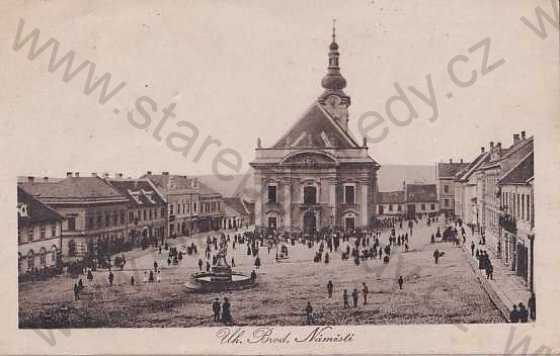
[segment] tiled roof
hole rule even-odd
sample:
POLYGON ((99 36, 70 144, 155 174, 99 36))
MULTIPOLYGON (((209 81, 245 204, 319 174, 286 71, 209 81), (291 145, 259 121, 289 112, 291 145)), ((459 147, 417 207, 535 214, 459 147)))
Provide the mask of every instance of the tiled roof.
POLYGON ((23 226, 32 224, 54 222, 63 220, 62 216, 54 210, 41 202, 25 191, 21 187, 17 187, 18 217, 18 226, 23 226))
POLYGON ((438 163, 437 168, 438 174, 438 178, 454 178, 457 173, 468 166, 470 164, 468 163, 438 163))
POLYGON ((226 208, 228 207, 234 210, 237 214, 244 215, 248 215, 249 213, 241 200, 241 198, 237 198, 233 197, 234 198, 226 197, 228 198, 223 198, 226 208))
POLYGON ((272 148, 287 148, 291 147, 304 148, 324 148, 328 147, 333 148, 358 148, 359 146, 349 133, 347 132, 316 102, 303 115, 272 148))
POLYGON ((211 188, 205 184, 201 182, 199 182, 199 192, 201 196, 205 195, 206 196, 221 196, 221 194, 215 191, 211 188))
POLYGON ((44 203, 50 204, 81 203, 104 202, 110 203, 127 202, 128 199, 100 177, 68 177, 56 183, 20 183, 20 186, 29 193, 44 203))
POLYGON ((535 153, 531 152, 515 166, 508 172, 504 174, 504 176, 499 179, 499 184, 503 185, 510 184, 526 184, 530 179, 534 177, 534 154, 535 153))
POLYGON ((165 205, 165 200, 160 195, 160 194, 147 179, 131 179, 129 180, 109 180, 108 182, 118 191, 129 198, 129 202, 137 206, 150 206, 165 205))
POLYGON ((404 191, 400 190, 402 191, 379 192, 378 193, 378 203, 393 203, 395 204, 404 203, 404 191))
POLYGON ((163 192, 178 190, 183 190, 194 189, 193 186, 192 178, 183 175, 167 174, 147 174, 140 177, 142 179, 148 179, 159 189, 163 192))
POLYGON ((437 202, 437 192, 435 184, 407 184, 407 202, 437 202))

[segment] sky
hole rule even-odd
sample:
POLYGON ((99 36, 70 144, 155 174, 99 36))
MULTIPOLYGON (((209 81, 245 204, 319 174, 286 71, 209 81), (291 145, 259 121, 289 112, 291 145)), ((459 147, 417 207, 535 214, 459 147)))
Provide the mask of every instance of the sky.
MULTIPOLYGON (((519 19, 524 16, 536 24, 534 9, 537 5, 552 14, 550 1, 475 0, 389 1, 213 1, 36 1, 0 2, 0 45, 0 105, 2 116, 0 149, 13 175, 64 176, 66 171, 123 173, 134 177, 148 171, 167 171, 180 174, 212 174, 212 163, 220 149, 234 150, 242 159, 234 170, 221 169, 223 173, 244 173, 253 157, 258 136, 265 147, 273 145, 322 92, 320 82, 326 70, 332 23, 335 17, 341 70, 348 83, 345 92, 352 97, 349 128, 361 143, 360 117, 367 112, 377 112, 385 119, 382 125, 367 134, 375 138, 384 126, 389 131, 382 141, 369 144, 369 154, 381 164, 430 164, 451 158, 470 160, 491 141, 511 144, 513 134, 525 130, 530 135, 547 128, 557 112, 558 76, 558 41, 551 36, 541 39, 519 19), (101 106, 96 93, 84 95, 85 70, 66 83, 62 79, 63 68, 49 72, 50 48, 33 60, 26 58, 29 44, 17 51, 12 48, 20 20, 24 20, 23 35, 39 28, 41 44, 53 37, 59 44, 59 56, 74 50, 76 65, 85 60, 95 63, 97 76, 107 72, 112 75, 111 88, 125 81, 123 89, 101 106), (388 119, 385 105, 397 92, 396 86, 401 87, 418 115, 411 123, 400 126, 388 119), (164 140, 174 130, 191 136, 195 127, 198 134, 187 153, 172 151, 164 140), (135 128, 126 117, 130 110, 138 121, 137 99, 146 96, 143 108, 154 108, 148 128, 135 128), (174 103, 174 117, 168 118, 158 140, 152 136, 165 108, 174 103), (429 83, 437 104, 437 116, 432 105, 413 92, 411 86, 429 99, 429 83), (482 75, 486 40, 489 44, 487 65, 504 62, 482 75), (448 62, 460 54, 467 60, 454 62, 455 82, 448 74, 448 62), (455 83, 468 80, 471 70, 478 71, 474 84, 463 88, 455 83), (208 137, 221 143, 200 151, 208 137), (189 127, 176 128, 179 121, 188 121, 189 127)), ((406 120, 409 108, 401 102, 393 102, 392 111, 397 119, 406 120)))

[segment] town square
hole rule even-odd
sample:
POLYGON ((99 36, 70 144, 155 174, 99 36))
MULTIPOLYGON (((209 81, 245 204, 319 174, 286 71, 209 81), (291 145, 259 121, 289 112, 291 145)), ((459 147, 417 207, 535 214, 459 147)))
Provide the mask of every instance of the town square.
POLYGON ((533 137, 525 131, 512 134, 510 143, 491 141, 471 157, 438 162, 426 168, 436 173, 427 180, 419 178, 417 168, 409 167, 406 175, 387 177, 387 171, 368 148, 368 137, 357 140, 349 128, 351 98, 345 91, 348 83, 341 71, 342 57, 334 21, 325 51, 326 71, 320 83, 320 95, 272 144, 265 144, 256 136, 248 188, 224 192, 225 181, 166 171, 159 173, 149 171, 135 178, 124 174, 67 172, 65 177, 21 176, 17 184, 18 214, 19 328, 101 328, 277 325, 450 324, 529 322, 536 320, 536 296, 534 292, 534 188, 533 137), (382 190, 390 182, 393 190, 382 190))

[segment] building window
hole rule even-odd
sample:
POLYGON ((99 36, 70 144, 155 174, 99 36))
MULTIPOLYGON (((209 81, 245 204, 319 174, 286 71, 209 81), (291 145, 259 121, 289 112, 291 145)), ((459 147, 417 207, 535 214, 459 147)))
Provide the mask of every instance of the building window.
POLYGON ((271 203, 276 203, 277 201, 277 187, 274 185, 269 185, 268 188, 268 202, 271 203))
POLYGON ((353 185, 346 185, 344 188, 344 200, 346 204, 355 204, 355 190, 353 185))
POLYGON ((444 189, 444 193, 449 193, 449 186, 448 185, 444 185, 443 187, 444 189))
POLYGON ((387 210, 392 211, 393 211, 393 205, 391 204, 389 204, 389 209, 387 210))
POLYGON ((73 216, 69 216, 71 217, 67 217, 68 226, 68 230, 71 231, 75 231, 76 229, 76 218, 73 216))
POLYGON ((421 210, 424 211, 426 210, 426 208, 425 204, 421 204, 421 210))
POLYGON ((304 204, 308 205, 309 204, 316 204, 317 202, 317 190, 315 186, 307 186, 305 187, 304 188, 304 204))
POLYGON ((28 240, 29 242, 33 241, 34 237, 34 231, 33 227, 28 227, 27 232, 28 236, 28 240))
POLYGON ((95 227, 94 224, 94 219, 93 217, 89 217, 88 219, 87 228, 89 229, 93 229, 95 227))
POLYGON ((40 253, 40 265, 42 266, 46 266, 46 250, 42 249, 40 253))
POLYGON ((193 204, 193 213, 197 213, 197 204, 195 201, 193 204))
POLYGON ((397 207, 398 212, 401 212, 402 211, 402 207, 403 206, 399 205, 397 207))
POLYGON ((173 204, 170 204, 169 209, 169 214, 172 215, 174 214, 174 208, 173 204))
POLYGON ((110 215, 105 215, 105 225, 106 227, 110 226, 110 215))
POLYGON ((126 212, 122 211, 120 213, 120 224, 123 225, 125 224, 125 213, 126 212))
POLYGON ((165 215, 165 209, 163 206, 161 209, 160 216, 163 218, 165 215))
POLYGON ((431 204, 430 207, 431 210, 435 210, 435 204, 431 204))
POLYGON ((449 200, 448 199, 444 199, 444 205, 445 207, 449 207, 449 200))
POLYGON ((149 211, 149 218, 151 221, 153 217, 153 213, 151 208, 149 211))
POLYGON ((40 238, 41 240, 45 239, 46 235, 46 229, 45 225, 40 225, 40 238))

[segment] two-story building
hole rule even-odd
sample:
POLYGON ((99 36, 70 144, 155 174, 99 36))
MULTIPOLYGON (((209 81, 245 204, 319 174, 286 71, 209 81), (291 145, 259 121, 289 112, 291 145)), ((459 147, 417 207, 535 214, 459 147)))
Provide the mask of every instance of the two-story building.
POLYGON ((448 163, 439 162, 437 165, 436 172, 437 191, 439 202, 440 212, 447 215, 454 214, 455 210, 455 178, 458 173, 468 167, 469 163, 465 163, 461 158, 459 162, 454 162, 451 158, 448 163))
POLYGON ((18 235, 18 272, 21 276, 27 273, 46 269, 57 270, 60 266, 62 238, 61 237, 61 226, 64 218, 58 212, 44 204, 18 186, 17 191, 18 235))
POLYGON ((129 200, 102 178, 93 173, 91 177, 80 177, 78 172, 74 173, 68 172, 66 178, 54 183, 37 182, 32 179, 19 185, 23 189, 44 204, 55 210, 59 214, 64 217, 62 224, 62 240, 61 245, 63 261, 68 262, 81 260, 86 257, 105 256, 119 249, 123 244, 127 236, 128 223, 126 217, 129 200))
POLYGON ((167 203, 168 225, 168 237, 187 236, 199 230, 198 225, 199 214, 201 213, 200 196, 200 188, 198 179, 196 178, 162 172, 161 174, 153 174, 150 170, 140 178, 144 179, 148 179, 153 185, 164 197, 167 203))
POLYGON ((196 226, 197 226, 197 231, 203 232, 221 229, 224 216, 224 210, 225 208, 222 195, 211 188, 207 185, 199 181, 199 203, 200 209, 196 226))
POLYGON ((398 191, 382 192, 378 192, 377 207, 377 212, 380 217, 400 216, 411 219, 421 216, 427 215, 432 216, 438 214, 439 208, 437 193, 437 189, 435 184, 407 184, 403 181, 403 189, 398 191))
POLYGON ((122 179, 123 176, 107 180, 113 187, 123 195, 127 196, 129 201, 127 213, 128 233, 128 237, 127 242, 132 246, 141 246, 163 244, 167 235, 167 203, 163 194, 158 191, 150 180, 146 179, 122 179))

